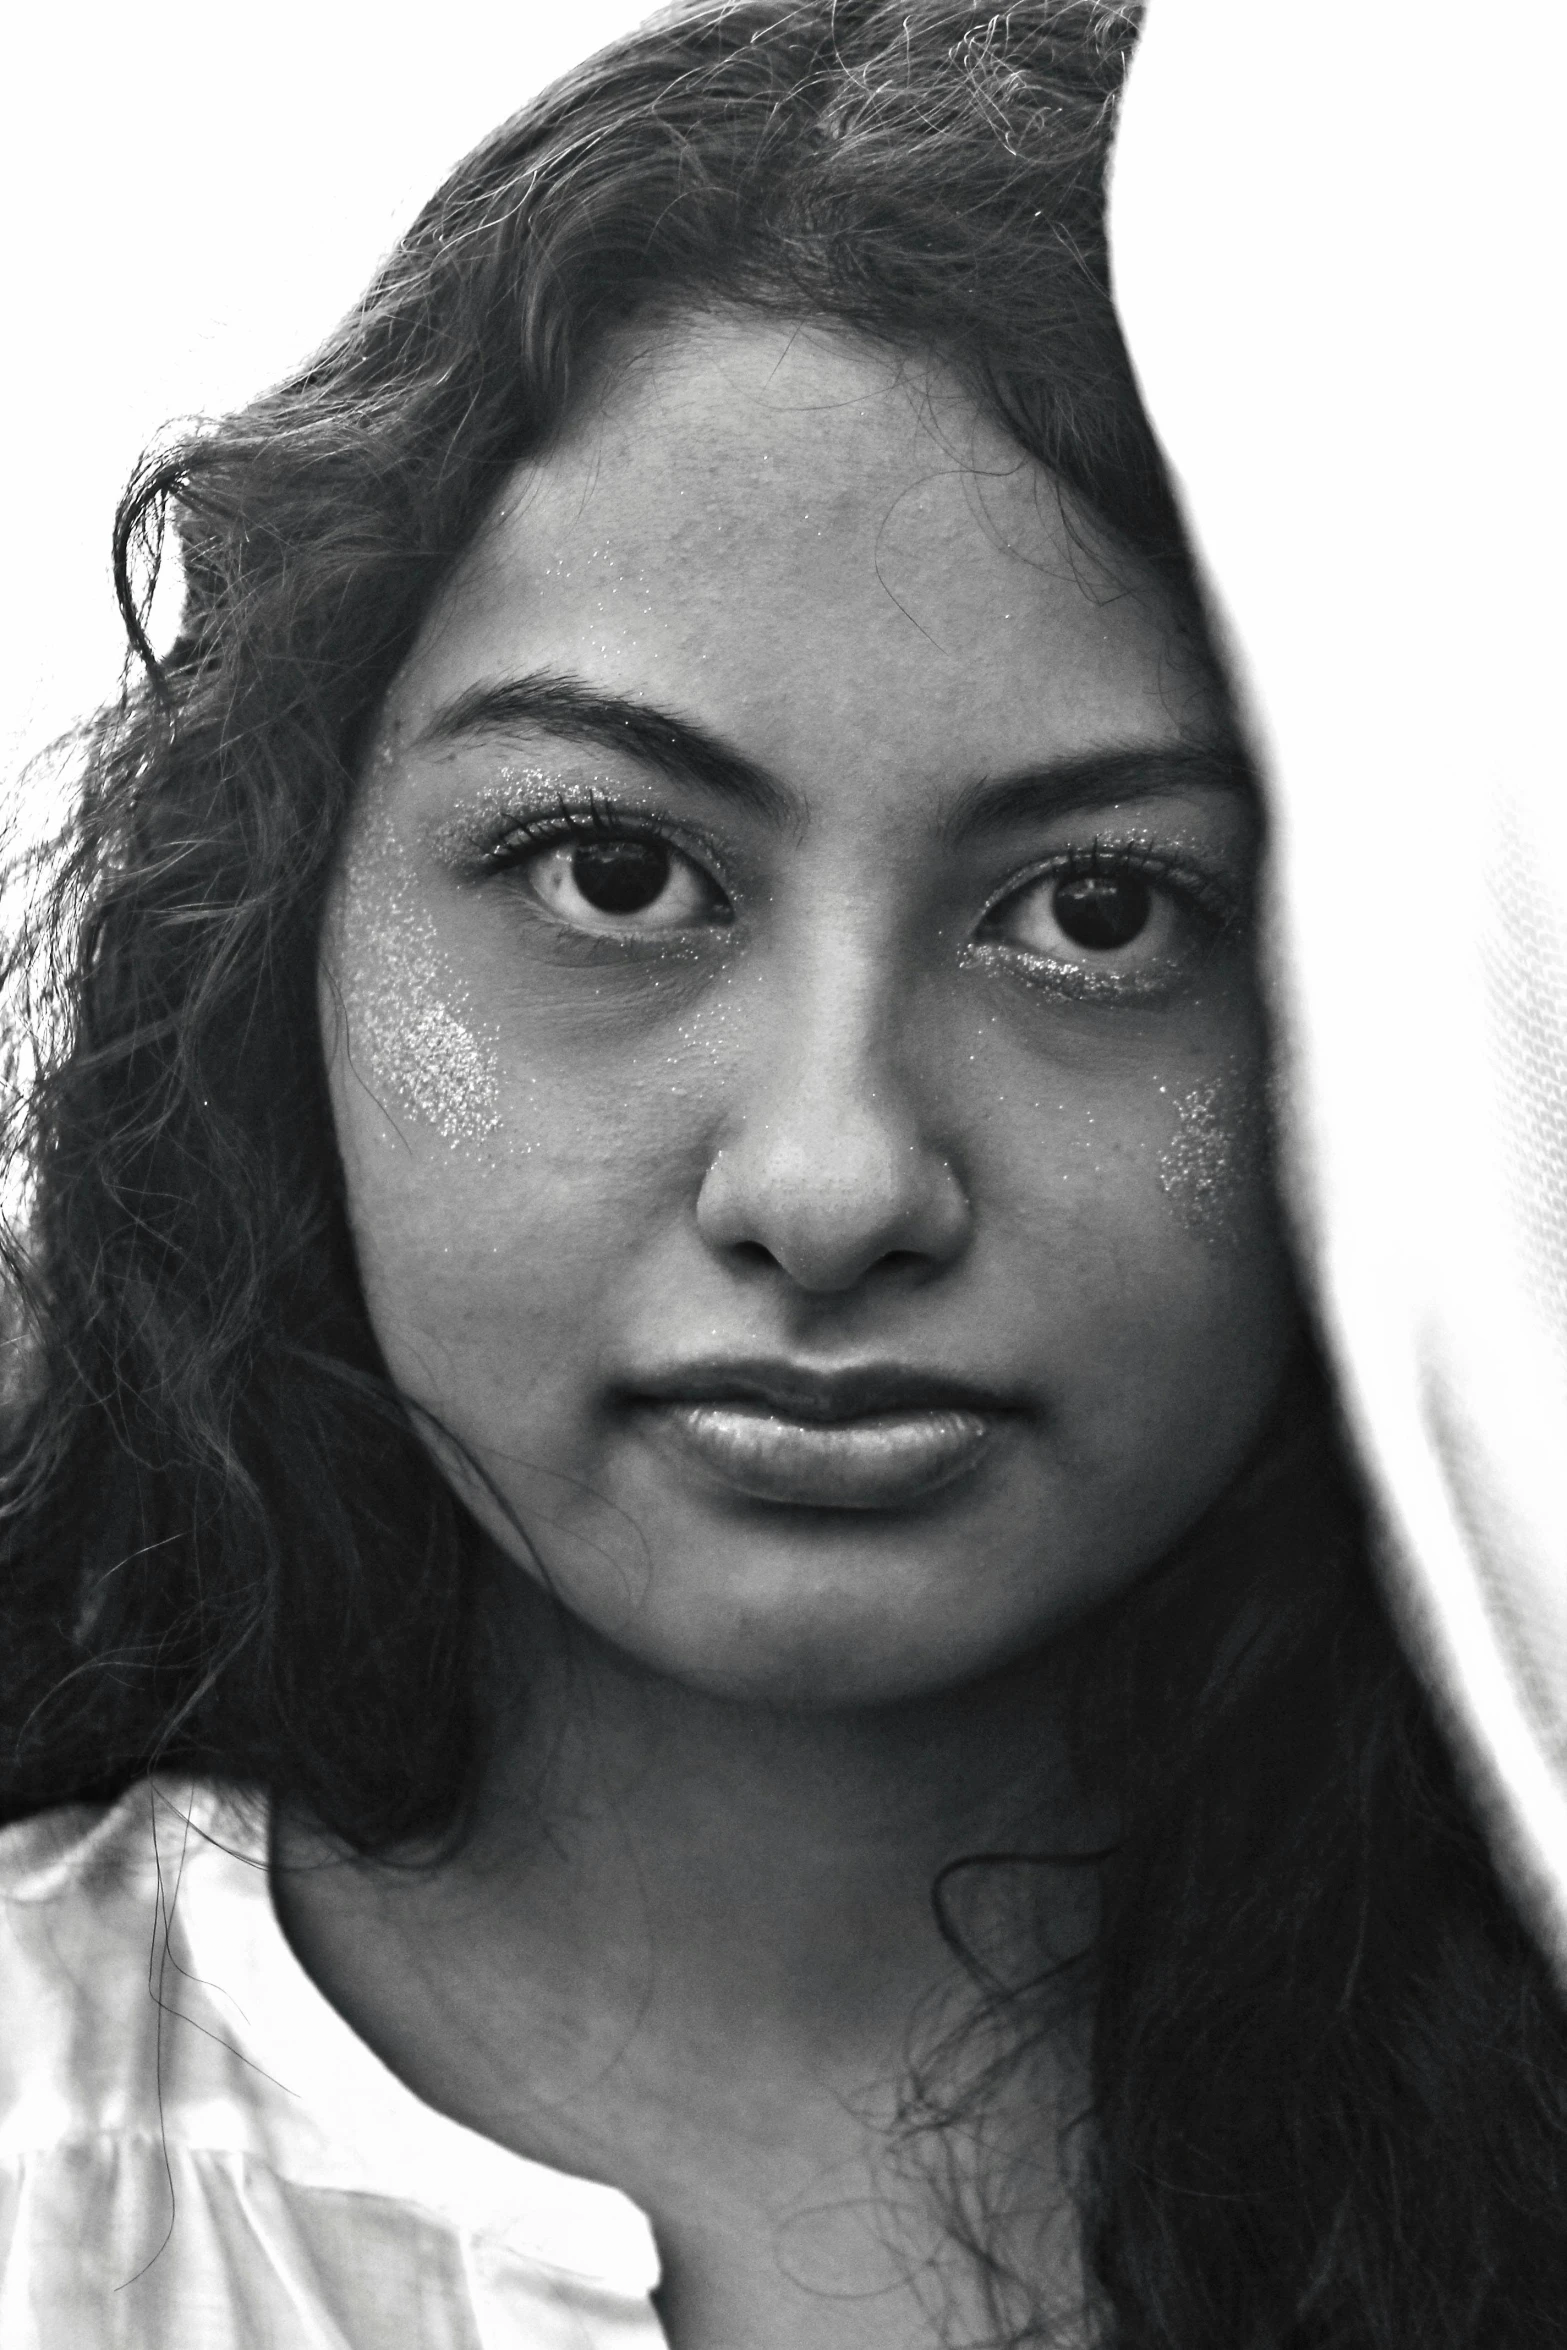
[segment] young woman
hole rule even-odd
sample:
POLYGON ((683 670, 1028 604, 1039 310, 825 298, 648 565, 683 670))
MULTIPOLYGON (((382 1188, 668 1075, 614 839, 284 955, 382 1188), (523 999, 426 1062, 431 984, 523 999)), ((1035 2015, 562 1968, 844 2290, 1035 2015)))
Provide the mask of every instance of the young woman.
POLYGON ((503 127, 434 200, 336 339, 282 389, 148 468, 121 515, 120 579, 146 682, 98 727, 54 896, 7 1407, 3 2230, 0 2336, 8 2344, 651 2345, 718 2350, 967 2343, 1395 2350, 1545 2344, 1559 2325, 1567 2122, 1565 2021, 1377 1595, 1354 1484, 1296 1290, 1269 1169, 1267 1028, 1252 944, 1263 817, 1106 290, 1102 167, 1132 24, 1121 7, 757 4, 673 11, 503 127), (141 638, 136 571, 169 518, 179 530, 188 608, 162 663, 141 638))

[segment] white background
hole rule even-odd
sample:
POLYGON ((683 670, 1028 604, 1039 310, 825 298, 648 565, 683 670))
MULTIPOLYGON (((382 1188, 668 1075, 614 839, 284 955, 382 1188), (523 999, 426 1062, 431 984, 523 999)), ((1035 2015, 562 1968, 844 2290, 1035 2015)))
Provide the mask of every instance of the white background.
POLYGON ((1567 216, 1567 12, 1559 0, 1521 0, 1478 14, 1468 0, 1326 11, 1307 0, 1153 0, 1117 143, 1111 224, 1120 306, 1153 413, 1181 478, 1264 742, 1274 829, 1272 954, 1283 1015, 1283 1170, 1346 1409, 1382 1509, 1390 1586, 1409 1641, 1436 1689, 1505 1866, 1567 1982, 1567 796, 1562 717, 1567 450, 1563 427, 1562 223, 1567 216))
POLYGON ((0 220, 4 220, 6 347, 0 390, 5 477, 0 595, 0 796, 16 807, 24 759, 115 690, 123 645, 109 581, 109 545, 115 501, 141 451, 171 419, 224 412, 282 375, 324 337, 425 198, 467 148, 563 69, 642 19, 653 0, 428 0, 425 6, 312 0, 152 0, 144 6, 35 0, 8 35, 0 112, 0 220))
MULTIPOLYGON (((1489 46, 1468 6, 1328 12, 1283 0, 1157 0, 1117 170, 1116 255, 1138 358, 1217 575, 1274 759, 1297 1050, 1297 1173, 1325 1314, 1365 1454, 1407 1549, 1405 1595, 1490 1788, 1493 1813, 1567 1970, 1567 1642, 1543 1631, 1567 1623, 1567 1276, 1519 1211, 1518 1167, 1533 1163, 1542 1200, 1561 1179, 1549 1100, 1505 1003, 1488 1030, 1456 1017, 1533 928, 1567 960, 1567 785, 1561 777, 1561 555, 1566 517, 1559 308, 1566 24, 1560 0, 1513 0, 1489 46), (1436 1378, 1480 1468, 1467 1491, 1421 1418, 1436 1378), (1367 888, 1387 881, 1387 913, 1371 918, 1367 888), (1521 1664, 1496 1628, 1525 1633, 1521 1664)), ((449 163, 546 80, 643 14, 642 0, 436 0, 371 7, 344 0, 154 0, 110 8, 33 0, 30 24, 9 36, 0 118, 8 337, 0 400, 5 466, 0 791, 15 796, 18 760, 114 688, 120 653, 106 558, 114 500, 139 451, 171 417, 226 409, 284 372, 319 341, 449 163)), ((1541 947, 1536 1029, 1567 1018, 1541 947)))

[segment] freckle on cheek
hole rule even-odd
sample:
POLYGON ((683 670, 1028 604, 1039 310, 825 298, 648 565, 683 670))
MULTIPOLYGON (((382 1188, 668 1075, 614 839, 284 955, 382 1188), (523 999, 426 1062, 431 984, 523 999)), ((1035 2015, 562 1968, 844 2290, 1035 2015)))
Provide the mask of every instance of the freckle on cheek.
POLYGON ((499 1132, 499 1072, 493 1045, 471 1026, 461 982, 447 964, 429 911, 417 903, 413 875, 383 819, 372 828, 358 856, 359 881, 372 903, 352 924, 351 951, 341 980, 351 1055, 378 1094, 385 1094, 396 1107, 421 1119, 451 1145, 479 1143, 499 1132))

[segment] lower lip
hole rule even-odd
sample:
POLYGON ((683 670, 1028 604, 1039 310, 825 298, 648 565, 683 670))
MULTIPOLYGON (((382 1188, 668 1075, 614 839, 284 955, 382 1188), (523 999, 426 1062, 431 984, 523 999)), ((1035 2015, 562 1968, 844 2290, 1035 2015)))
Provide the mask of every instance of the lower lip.
POLYGON ((833 1509, 894 1509, 918 1503, 968 1473, 990 1447, 998 1431, 999 1418, 965 1409, 894 1410, 827 1422, 796 1419, 759 1404, 730 1401, 706 1403, 677 1402, 644 1407, 648 1420, 694 1464, 741 1495, 775 1503, 833 1509))

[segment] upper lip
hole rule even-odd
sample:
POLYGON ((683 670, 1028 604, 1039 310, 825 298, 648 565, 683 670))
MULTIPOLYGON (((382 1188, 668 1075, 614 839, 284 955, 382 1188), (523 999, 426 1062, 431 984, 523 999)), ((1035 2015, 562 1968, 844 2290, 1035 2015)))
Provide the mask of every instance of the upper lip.
POLYGON ((1019 1409, 1016 1400, 972 1381, 933 1369, 882 1362, 824 1369, 772 1358, 714 1359, 678 1364, 626 1382, 634 1400, 714 1405, 738 1402, 761 1404, 783 1415, 807 1421, 834 1422, 883 1412, 960 1410, 990 1414, 1019 1409))

